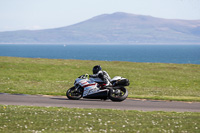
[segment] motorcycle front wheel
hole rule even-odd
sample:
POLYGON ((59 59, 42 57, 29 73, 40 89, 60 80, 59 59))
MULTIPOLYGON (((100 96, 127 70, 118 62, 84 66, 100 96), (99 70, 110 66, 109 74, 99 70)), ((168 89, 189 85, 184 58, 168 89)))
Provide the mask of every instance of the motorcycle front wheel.
POLYGON ((109 98, 113 101, 120 102, 124 100, 128 97, 128 90, 126 88, 122 87, 121 88, 115 89, 110 89, 110 91, 109 98))
POLYGON ((68 98, 69 99, 74 100, 78 100, 83 96, 80 94, 81 93, 77 91, 75 87, 71 87, 71 88, 67 90, 66 95, 68 98))

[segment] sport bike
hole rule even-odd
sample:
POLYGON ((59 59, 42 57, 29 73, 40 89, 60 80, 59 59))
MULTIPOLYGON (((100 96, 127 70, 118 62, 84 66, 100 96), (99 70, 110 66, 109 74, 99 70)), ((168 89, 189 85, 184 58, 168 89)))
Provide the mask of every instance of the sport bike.
POLYGON ((116 76, 110 81, 111 85, 107 86, 106 85, 101 79, 97 78, 89 78, 89 77, 88 73, 77 78, 74 83, 74 86, 67 90, 66 95, 69 98, 67 99, 78 100, 81 98, 100 99, 105 100, 109 99, 113 101, 118 101, 118 102, 122 101, 126 99, 128 95, 128 91, 127 90, 124 86, 128 86, 129 84, 129 80, 125 78, 119 77, 121 76, 116 76))

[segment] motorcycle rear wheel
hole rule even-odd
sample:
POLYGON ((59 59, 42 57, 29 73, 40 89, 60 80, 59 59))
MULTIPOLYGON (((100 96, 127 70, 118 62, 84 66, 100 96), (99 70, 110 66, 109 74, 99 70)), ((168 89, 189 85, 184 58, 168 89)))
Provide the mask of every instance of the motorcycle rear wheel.
POLYGON ((71 88, 67 90, 66 95, 68 98, 68 99, 75 100, 79 100, 82 96, 79 92, 78 93, 75 87, 71 87, 71 88))
POLYGON ((109 97, 112 101, 119 102, 123 101, 124 100, 128 97, 128 90, 126 88, 122 87, 118 89, 110 89, 110 92, 109 97))

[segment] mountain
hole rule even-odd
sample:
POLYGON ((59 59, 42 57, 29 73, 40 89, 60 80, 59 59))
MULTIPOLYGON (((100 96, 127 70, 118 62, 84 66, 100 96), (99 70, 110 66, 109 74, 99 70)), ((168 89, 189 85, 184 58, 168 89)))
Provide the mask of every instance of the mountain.
POLYGON ((150 16, 139 15, 131 14, 121 12, 117 12, 112 14, 105 14, 97 16, 85 21, 69 26, 51 29, 39 30, 26 30, 14 31, 0 32, 0 43, 17 43, 22 44, 36 43, 59 44, 130 44, 147 43, 160 44, 164 43, 169 44, 178 44, 176 43, 185 44, 191 44, 196 43, 200 44, 200 20, 189 20, 167 19, 157 18, 150 16))

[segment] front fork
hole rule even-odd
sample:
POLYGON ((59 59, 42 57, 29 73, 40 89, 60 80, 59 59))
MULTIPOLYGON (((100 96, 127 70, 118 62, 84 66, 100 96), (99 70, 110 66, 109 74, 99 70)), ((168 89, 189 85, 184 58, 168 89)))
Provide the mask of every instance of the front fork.
POLYGON ((76 84, 75 87, 75 92, 77 92, 81 94, 83 93, 83 90, 82 90, 80 85, 76 84))

